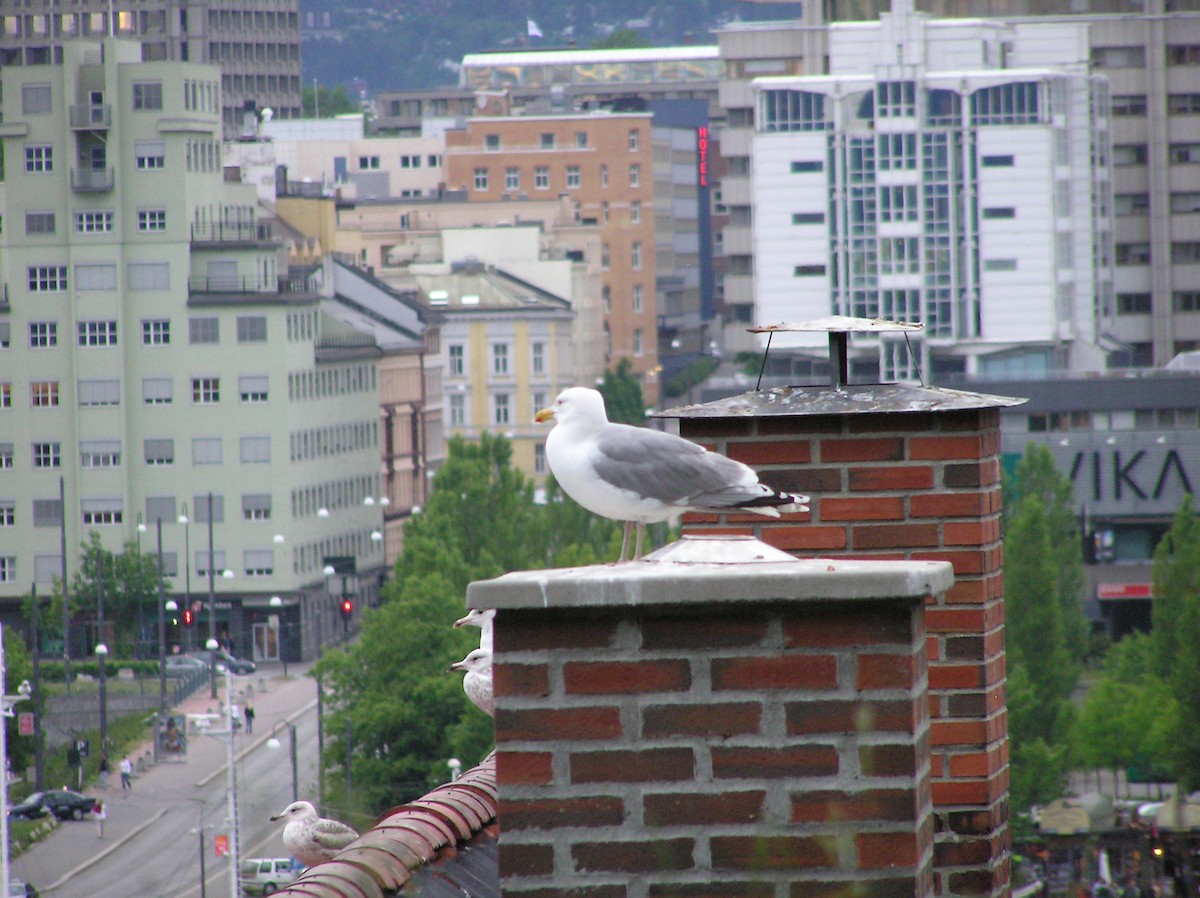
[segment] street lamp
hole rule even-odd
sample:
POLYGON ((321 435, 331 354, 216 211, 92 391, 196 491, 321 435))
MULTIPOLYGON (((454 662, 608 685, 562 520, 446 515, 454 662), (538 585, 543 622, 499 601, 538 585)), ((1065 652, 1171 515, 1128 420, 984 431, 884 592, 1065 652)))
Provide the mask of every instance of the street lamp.
MULTIPOLYGON (((141 652, 144 652, 146 639, 144 609, 144 597, 139 585, 138 596, 138 658, 142 657, 141 652)), ((139 583, 141 574, 141 542, 142 534, 148 531, 143 519, 142 511, 137 513, 136 538, 136 548, 139 583)))
POLYGON ((288 721, 281 721, 274 726, 266 743, 267 747, 272 750, 278 750, 283 746, 275 734, 281 726, 286 726, 289 731, 290 740, 289 748, 292 778, 292 801, 298 800, 297 736, 297 729, 295 724, 288 721))
POLYGON ((100 718, 100 745, 102 754, 107 750, 107 702, 106 679, 106 657, 109 651, 107 645, 102 642, 97 644, 94 650, 99 664, 99 696, 100 718))
MULTIPOLYGON (((229 837, 231 898, 241 895, 239 880, 240 868, 235 738, 236 732, 234 728, 233 703, 234 692, 232 671, 226 665, 225 676, 226 695, 225 700, 225 716, 228 729, 219 731, 209 731, 206 735, 227 739, 227 765, 228 813, 231 829, 229 837)), ((211 635, 205 645, 214 654, 219 645, 211 635)))
MULTIPOLYGON (((190 523, 188 515, 188 506, 186 502, 182 504, 182 513, 178 518, 178 523, 185 524, 185 608, 191 609, 190 585, 190 571, 192 562, 190 552, 190 523)), ((186 648, 191 649, 190 636, 185 634, 186 648)))
POLYGON ((6 726, 3 717, 10 717, 14 715, 13 709, 17 702, 29 699, 32 689, 28 681, 21 681, 17 695, 5 695, 5 665, 3 647, 3 626, 0 624, 0 711, 2 715, 0 719, 0 878, 4 896, 10 895, 10 865, 8 819, 7 778, 7 745, 6 726))
MULTIPOLYGON (((165 714, 167 705, 166 698, 166 682, 165 659, 166 650, 165 617, 166 604, 164 597, 163 559, 162 544, 162 520, 160 516, 156 521, 157 586, 158 606, 158 653, 160 665, 159 672, 159 690, 160 694, 159 711, 160 715, 165 714)), ((175 604, 172 599, 171 604, 175 604)))
POLYGON ((269 604, 270 608, 275 609, 275 618, 277 630, 277 648, 283 667, 283 673, 285 680, 288 676, 287 665, 286 630, 289 624, 281 619, 283 603, 282 597, 276 595, 271 597, 269 604))
MULTIPOLYGON (((208 643, 215 643, 216 631, 215 591, 214 585, 215 565, 213 542, 213 495, 211 491, 207 493, 207 516, 208 550, 207 569, 209 612, 210 622, 208 643)), ((216 656, 217 646, 213 644, 210 648, 210 699, 217 699, 216 662, 216 656)), ((235 877, 234 884, 233 896, 237 896, 237 885, 235 877)))

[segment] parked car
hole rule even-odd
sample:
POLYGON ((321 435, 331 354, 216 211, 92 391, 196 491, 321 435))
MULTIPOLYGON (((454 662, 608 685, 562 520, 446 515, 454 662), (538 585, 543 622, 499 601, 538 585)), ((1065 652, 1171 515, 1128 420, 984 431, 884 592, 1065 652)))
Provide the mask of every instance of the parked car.
POLYGON ((165 673, 167 677, 186 677, 208 669, 208 661, 186 655, 170 655, 165 658, 165 673))
POLYGON ((81 820, 90 813, 95 803, 95 799, 72 790, 49 790, 42 792, 34 792, 23 801, 10 807, 8 816, 35 819, 47 813, 51 813, 61 820, 73 819, 81 820))
MULTIPOLYGON (((234 674, 243 675, 256 672, 256 664, 252 661, 235 657, 230 654, 223 649, 218 649, 216 653, 217 659, 217 669, 222 672, 228 667, 234 674)), ((204 648, 188 652, 186 656, 201 660, 206 667, 210 665, 212 653, 204 648)))
POLYGON ((270 895, 282 886, 292 882, 304 867, 292 858, 284 858, 249 858, 242 861, 240 868, 240 883, 243 892, 248 895, 270 895))

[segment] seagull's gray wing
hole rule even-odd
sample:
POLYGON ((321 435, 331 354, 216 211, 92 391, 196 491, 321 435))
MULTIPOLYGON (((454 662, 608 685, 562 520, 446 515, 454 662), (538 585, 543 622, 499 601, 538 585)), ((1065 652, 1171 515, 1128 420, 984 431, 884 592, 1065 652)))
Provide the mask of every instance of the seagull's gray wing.
POLYGON ((352 828, 337 821, 326 819, 319 819, 313 825, 311 831, 312 841, 324 848, 334 851, 340 850, 358 838, 358 833, 352 828))
POLYGON ((597 455, 594 465, 598 476, 611 485, 668 505, 684 506, 713 504, 721 506, 755 495, 737 486, 747 470, 741 464, 680 437, 657 430, 610 423, 600 430, 595 440, 597 455), (737 496, 720 500, 732 487, 737 496))

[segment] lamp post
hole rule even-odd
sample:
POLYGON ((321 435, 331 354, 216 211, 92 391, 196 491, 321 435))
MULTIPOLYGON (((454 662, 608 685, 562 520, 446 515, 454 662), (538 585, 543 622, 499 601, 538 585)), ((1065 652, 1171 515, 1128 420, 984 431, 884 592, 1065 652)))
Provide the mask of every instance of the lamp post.
MULTIPOLYGON (((207 564, 208 594, 210 622, 208 643, 216 643, 216 635, 215 586, 214 588, 215 565, 213 542, 213 495, 211 491, 207 494, 208 559, 207 564)), ((216 653, 218 645, 210 645, 210 699, 217 699, 216 664, 216 653)), ((234 882, 235 887, 232 895, 237 896, 236 878, 234 882)))
POLYGON ((166 639, 165 605, 163 567, 162 538, 162 522, 161 517, 156 520, 157 559, 158 655, 160 664, 159 671, 159 715, 165 714, 167 705, 166 700, 166 673, 165 669, 166 639))
POLYGON ((107 645, 102 642, 96 645, 95 650, 99 665, 99 697, 100 719, 100 747, 103 754, 107 749, 107 701, 106 678, 106 657, 109 651, 107 645))
MULTIPOLYGON (((230 864, 231 898, 239 896, 239 877, 240 871, 236 765, 235 736, 233 709, 233 673, 227 664, 225 672, 226 690, 225 715, 228 727, 228 751, 227 762, 228 784, 228 814, 231 828, 229 841, 230 855, 230 864)), ((206 644, 215 660, 215 650, 219 647, 214 637, 210 637, 206 644)))
MULTIPOLYGON (((146 636, 144 608, 144 597, 139 584, 138 595, 138 646, 137 657, 141 658, 145 648, 146 636)), ((143 520, 142 511, 137 513, 136 536, 136 550, 138 569, 138 581, 140 585, 141 571, 141 542, 142 534, 148 530, 143 520)))
MULTIPOLYGON (((190 570, 192 562, 190 552, 190 523, 188 515, 188 506, 186 502, 181 505, 183 510, 177 519, 178 523, 185 524, 185 608, 190 609, 191 605, 190 586, 190 570)), ((186 648, 191 649, 190 636, 184 635, 187 642, 186 648)))
POLYGON ((13 709, 17 702, 28 699, 32 691, 29 681, 22 681, 16 695, 5 695, 5 665, 3 649, 3 626, 0 624, 0 709, 2 713, 0 720, 0 878, 4 896, 10 895, 10 865, 8 819, 7 778, 7 738, 4 717, 13 717, 13 709))
POLYGON ((274 726, 266 743, 267 747, 272 750, 278 750, 283 746, 275 734, 279 728, 284 726, 288 728, 290 738, 289 749, 292 779, 292 801, 298 800, 298 776, 297 753, 297 729, 295 724, 288 721, 281 721, 274 726))
POLYGON ((269 603, 270 608, 275 609, 275 613, 277 629, 277 645, 281 662, 283 666, 283 674, 286 680, 288 675, 287 662, 286 630, 289 624, 282 620, 281 611, 284 602, 280 596, 272 596, 269 603))

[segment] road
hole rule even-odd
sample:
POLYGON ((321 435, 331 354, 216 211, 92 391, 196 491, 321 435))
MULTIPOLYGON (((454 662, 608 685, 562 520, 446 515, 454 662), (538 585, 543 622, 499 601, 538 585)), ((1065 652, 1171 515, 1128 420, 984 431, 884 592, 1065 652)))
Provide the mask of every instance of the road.
MULTIPOLYGON (((105 798, 109 814, 104 839, 99 839, 94 821, 64 822, 50 838, 36 845, 13 862, 13 876, 33 883, 46 898, 231 898, 229 860, 215 856, 214 836, 228 834, 227 737, 192 735, 184 761, 164 761, 135 779, 131 790, 122 794, 117 777, 107 794, 92 788, 84 791, 105 798), (201 824, 204 842, 205 888, 200 885, 201 824)), ((278 676, 251 698, 257 714, 254 734, 238 733, 235 737, 240 856, 287 856, 281 841, 282 826, 268 821, 291 801, 292 782, 287 721, 296 724, 299 797, 313 798, 317 776, 317 737, 314 683, 295 674, 286 681, 278 676), (282 748, 272 750, 266 743, 274 729, 282 748)), ((202 696, 190 703, 215 705, 202 696)))

